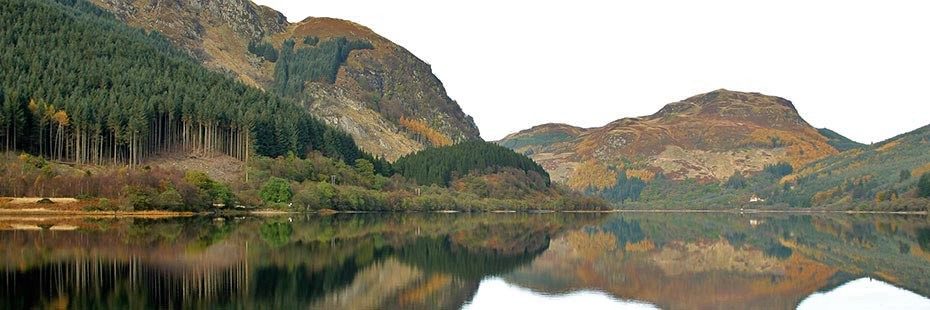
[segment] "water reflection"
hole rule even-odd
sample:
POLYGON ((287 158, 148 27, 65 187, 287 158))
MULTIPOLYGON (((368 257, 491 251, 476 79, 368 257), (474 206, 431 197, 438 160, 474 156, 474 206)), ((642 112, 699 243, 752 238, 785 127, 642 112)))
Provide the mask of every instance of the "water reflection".
POLYGON ((856 309, 897 309, 901 310, 910 309, 930 309, 930 299, 924 297, 881 281, 869 278, 862 278, 844 284, 827 292, 813 294, 801 302, 798 309, 819 309, 830 308, 851 310, 856 309))
POLYGON ((692 214, 460 214, 333 215, 329 216, 150 219, 36 218, 0 218, 0 308, 68 307, 77 308, 212 308, 295 307, 325 309, 410 308, 455 309, 467 305, 484 308, 521 300, 525 306, 534 302, 670 308, 794 308, 800 305, 823 305, 843 301, 845 289, 867 277, 880 280, 888 286, 852 287, 876 293, 871 300, 885 299, 926 301, 930 293, 930 223, 926 217, 874 216, 692 214), (904 292, 912 295, 889 295, 888 287, 904 292), (70 227, 75 230, 51 230, 50 227, 70 227))
POLYGON ((571 293, 550 295, 541 293, 508 283, 501 278, 493 277, 482 282, 475 296, 463 309, 567 309, 582 307, 587 310, 604 309, 658 309, 656 306, 642 302, 617 299, 605 293, 596 291, 576 291, 571 293))

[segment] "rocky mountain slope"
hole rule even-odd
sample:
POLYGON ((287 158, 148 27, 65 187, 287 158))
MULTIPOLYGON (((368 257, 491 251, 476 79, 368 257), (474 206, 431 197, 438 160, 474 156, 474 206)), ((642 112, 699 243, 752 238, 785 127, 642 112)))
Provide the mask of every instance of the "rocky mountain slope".
POLYGON ((334 81, 308 81, 294 98, 304 103, 322 119, 349 132, 366 151, 392 160, 426 146, 479 138, 479 132, 471 117, 465 114, 454 100, 448 97, 441 82, 432 72, 430 66, 405 49, 365 27, 349 21, 327 18, 309 18, 297 23, 290 23, 278 12, 247 0, 93 0, 99 5, 109 10, 130 25, 158 31, 209 68, 229 74, 249 84, 271 91, 276 83, 275 62, 249 52, 249 43, 264 43, 280 50, 285 40, 295 40, 298 48, 311 45, 304 39, 312 38, 321 42, 332 39, 343 38, 369 43, 372 48, 352 50, 339 67, 334 81))
POLYGON ((602 127, 585 129, 562 124, 546 124, 512 134, 498 142, 503 145, 528 155, 545 167, 556 181, 565 183, 576 189, 613 187, 620 170, 628 176, 649 180, 659 172, 672 179, 695 179, 703 181, 722 181, 737 172, 747 174, 760 171, 767 165, 785 161, 797 167, 839 152, 828 139, 802 119, 791 102, 786 99, 759 94, 738 92, 721 89, 669 104, 653 115, 617 120, 602 127))

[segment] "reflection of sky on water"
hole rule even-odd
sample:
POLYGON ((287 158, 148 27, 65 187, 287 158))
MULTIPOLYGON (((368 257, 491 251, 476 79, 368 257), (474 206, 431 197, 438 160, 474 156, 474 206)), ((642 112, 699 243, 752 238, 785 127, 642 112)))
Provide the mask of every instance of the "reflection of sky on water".
POLYGON ((549 295, 541 294, 519 286, 509 284, 499 277, 492 277, 482 281, 475 296, 470 303, 465 305, 462 309, 569 309, 581 306, 586 310, 595 309, 659 309, 653 305, 636 301, 618 300, 602 292, 590 291, 580 291, 559 295, 549 295))
MULTIPOLYGON (((605 293, 594 291, 578 291, 566 294, 554 295, 543 294, 515 285, 510 284, 497 276, 482 281, 476 294, 470 303, 465 305, 462 309, 567 309, 583 305, 584 309, 658 309, 656 306, 642 302, 616 299, 605 293)), ((930 309, 930 299, 881 281, 868 278, 861 278, 842 285, 830 291, 816 293, 809 296, 798 305, 798 309, 930 309)))
POLYGON ((868 278, 861 278, 847 283, 830 291, 812 294, 800 303, 797 309, 899 309, 930 309, 930 299, 881 281, 868 278))

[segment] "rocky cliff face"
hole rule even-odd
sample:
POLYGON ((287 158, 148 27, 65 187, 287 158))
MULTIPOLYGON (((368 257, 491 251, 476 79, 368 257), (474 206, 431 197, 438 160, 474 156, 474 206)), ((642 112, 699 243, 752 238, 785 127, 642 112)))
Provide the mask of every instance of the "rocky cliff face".
POLYGON ((402 117, 424 123, 453 142, 479 138, 479 132, 471 117, 465 114, 454 100, 447 95, 441 82, 432 72, 430 66, 405 49, 382 37, 365 27, 349 21, 327 18, 311 18, 294 25, 285 33, 275 36, 274 41, 282 41, 287 38, 317 37, 323 40, 338 37, 368 41, 375 48, 353 51, 338 73, 335 84, 311 83, 307 92, 311 108, 331 123, 339 125, 357 137, 364 148, 393 160, 402 155, 422 148, 426 140, 399 124, 402 117), (366 114, 376 118, 345 118, 346 113, 366 114), (351 106, 352 111, 347 111, 346 106, 351 106))
POLYGON ((752 93, 718 90, 669 104, 653 115, 635 118, 624 118, 598 128, 584 129, 555 124, 539 126, 507 136, 500 143, 528 155, 545 167, 556 180, 577 188, 612 186, 615 171, 623 170, 629 175, 649 179, 659 172, 674 179, 724 180, 735 172, 750 173, 762 170, 765 165, 785 161, 797 166, 837 153, 824 136, 802 119, 790 101, 781 98, 752 93))
POLYGON ((247 0, 92 0, 130 25, 158 31, 210 68, 227 74, 253 86, 269 90, 274 84, 274 63, 247 52, 249 42, 268 42, 279 48, 285 39, 300 41, 307 36, 314 36, 323 40, 340 37, 371 42, 373 49, 353 50, 339 70, 334 83, 309 82, 298 99, 324 120, 349 132, 366 151, 393 160, 402 155, 421 149, 432 142, 425 137, 422 126, 415 130, 402 124, 401 119, 426 126, 433 136, 437 134, 450 141, 480 139, 479 132, 471 117, 465 114, 454 100, 448 97, 441 82, 432 72, 430 66, 408 51, 365 27, 349 21, 327 18, 310 18, 297 23, 288 23, 282 14, 267 7, 257 5, 247 0))

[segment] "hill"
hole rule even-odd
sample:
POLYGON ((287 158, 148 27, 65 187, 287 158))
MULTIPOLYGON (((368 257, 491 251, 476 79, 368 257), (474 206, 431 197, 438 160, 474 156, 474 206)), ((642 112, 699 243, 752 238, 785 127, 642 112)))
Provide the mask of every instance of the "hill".
POLYGON ((548 174, 544 169, 530 159, 509 149, 490 143, 482 141, 470 141, 448 146, 427 149, 402 157, 393 164, 397 172, 424 185, 434 184, 447 185, 457 176, 464 176, 470 173, 492 171, 504 168, 511 168, 534 174, 547 185, 551 182, 548 174))
POLYGON ((807 206, 841 208, 858 207, 866 207, 870 209, 883 208, 898 210, 925 210, 930 204, 930 200, 919 199, 918 185, 919 179, 930 171, 930 125, 915 130, 876 144, 853 149, 806 165, 781 179, 782 189, 773 194, 774 199, 795 206, 807 206))
POLYGON ((617 185, 628 176, 648 181, 659 175, 672 180, 696 180, 700 182, 721 182, 736 173, 749 175, 763 170, 764 166, 784 162, 799 166, 839 153, 830 140, 802 119, 791 102, 786 99, 759 94, 730 91, 721 89, 669 104, 656 113, 648 116, 620 119, 601 127, 584 129, 561 124, 542 125, 507 136, 498 143, 530 156, 548 170, 555 181, 564 183, 575 189, 607 189, 617 185))
POLYGON ((209 68, 225 73, 251 85, 289 97, 306 105, 321 119, 350 133, 364 150, 391 160, 431 145, 436 146, 453 142, 481 138, 473 120, 446 94, 441 81, 432 74, 430 66, 405 49, 361 25, 348 21, 329 18, 310 18, 291 24, 279 13, 267 7, 257 5, 247 0, 219 1, 159 1, 93 0, 130 25, 158 31, 209 68), (356 46, 335 43, 342 40, 356 46))

